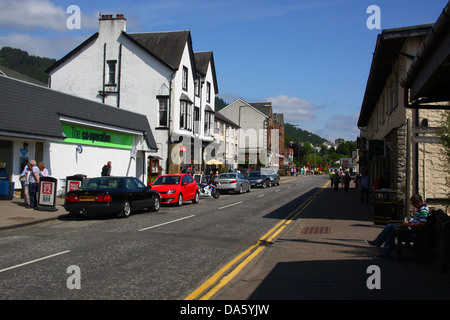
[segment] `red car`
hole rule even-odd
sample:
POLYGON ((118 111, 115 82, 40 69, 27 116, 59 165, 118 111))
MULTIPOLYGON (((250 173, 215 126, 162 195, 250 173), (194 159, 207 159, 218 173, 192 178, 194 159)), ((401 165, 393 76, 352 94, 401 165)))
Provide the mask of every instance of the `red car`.
POLYGON ((191 200, 195 204, 199 202, 199 191, 197 183, 194 180, 191 175, 187 174, 170 174, 158 176, 156 180, 151 184, 151 189, 159 192, 161 197, 161 203, 168 204, 176 204, 180 206, 186 201, 191 200))

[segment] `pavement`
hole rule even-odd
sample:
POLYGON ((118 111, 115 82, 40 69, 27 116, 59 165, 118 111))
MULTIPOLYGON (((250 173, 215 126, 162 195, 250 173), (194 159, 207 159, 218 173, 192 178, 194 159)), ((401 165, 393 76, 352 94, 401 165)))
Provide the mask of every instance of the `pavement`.
POLYGON ((23 199, 16 193, 12 200, 0 200, 0 231, 2 230, 21 227, 28 225, 39 223, 56 219, 61 216, 67 214, 63 206, 65 199, 57 197, 56 200, 55 211, 44 211, 32 209, 26 207, 23 199))
POLYGON ((373 224, 372 205, 360 204, 360 191, 353 187, 347 192, 341 188, 337 193, 329 186, 322 190, 315 200, 273 240, 271 244, 246 266, 225 286, 211 298, 215 300, 385 300, 428 300, 450 299, 450 271, 437 270, 433 264, 420 261, 412 248, 404 248, 405 259, 398 260, 394 249, 390 260, 376 260, 375 256, 380 254, 382 248, 370 246, 365 241, 374 239, 385 227, 373 224))
MULTIPOLYGON (((395 249, 390 260, 379 260, 374 258, 382 249, 367 245, 365 241, 374 239, 384 227, 373 224, 372 207, 359 201, 360 192, 353 187, 347 192, 342 189, 336 192, 328 186, 322 190, 314 201, 294 220, 257 256, 249 263, 225 286, 212 297, 213 300, 331 300, 350 299, 354 300, 387 299, 450 299, 450 274, 435 269, 434 265, 417 260, 412 249, 404 250, 407 259, 397 260, 395 249)), ((0 231, 53 220, 68 214, 63 207, 64 199, 57 198, 55 211, 42 211, 26 208, 21 197, 14 197, 13 200, 0 200, 0 231)), ((282 181, 298 178, 282 177, 282 181)))

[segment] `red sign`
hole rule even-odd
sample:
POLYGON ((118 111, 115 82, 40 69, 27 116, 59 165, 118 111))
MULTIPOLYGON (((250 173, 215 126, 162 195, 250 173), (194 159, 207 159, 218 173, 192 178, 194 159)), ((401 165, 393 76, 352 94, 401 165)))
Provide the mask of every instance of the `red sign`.
POLYGON ((44 194, 52 194, 53 192, 53 183, 49 182, 43 182, 42 184, 42 188, 41 192, 44 194))

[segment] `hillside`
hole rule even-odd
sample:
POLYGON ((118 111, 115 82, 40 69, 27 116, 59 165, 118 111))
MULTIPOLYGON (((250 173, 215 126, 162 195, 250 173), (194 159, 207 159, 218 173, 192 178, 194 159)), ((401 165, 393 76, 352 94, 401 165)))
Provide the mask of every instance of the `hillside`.
POLYGON ((0 65, 33 78, 40 81, 44 83, 48 83, 48 77, 45 70, 56 62, 56 60, 52 59, 35 56, 30 56, 27 52, 22 50, 9 47, 3 47, 0 51, 0 65))
POLYGON ((305 130, 298 128, 291 124, 287 123, 285 123, 285 141, 287 142, 291 141, 298 142, 308 142, 312 144, 317 146, 322 144, 327 141, 327 140, 317 135, 305 130))

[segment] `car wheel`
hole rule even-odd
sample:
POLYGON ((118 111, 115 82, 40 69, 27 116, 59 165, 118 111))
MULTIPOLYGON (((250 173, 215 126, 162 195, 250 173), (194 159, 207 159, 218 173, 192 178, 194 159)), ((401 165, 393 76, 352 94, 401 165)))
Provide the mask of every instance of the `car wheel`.
POLYGON ((195 193, 195 196, 193 200, 192 201, 193 204, 197 204, 199 201, 199 193, 197 190, 195 193))
POLYGON ((129 202, 130 201, 125 201, 122 206, 122 208, 119 214, 119 217, 122 218, 128 218, 130 216, 131 210, 131 206, 129 202))
POLYGON ((243 188, 242 184, 240 184, 239 188, 239 192, 238 190, 239 194, 241 194, 243 193, 243 188))
POLYGON ((182 206, 183 202, 183 197, 181 193, 180 193, 178 197, 177 207, 178 206, 182 206))
POLYGON ((150 209, 150 211, 155 212, 159 211, 160 207, 160 198, 159 196, 155 196, 154 200, 154 204, 153 205, 150 209))
POLYGON ((250 192, 251 191, 251 187, 249 183, 248 185, 247 192, 250 192))
POLYGON ((266 186, 266 182, 263 182, 262 184, 262 188, 266 188, 267 184, 266 186))

